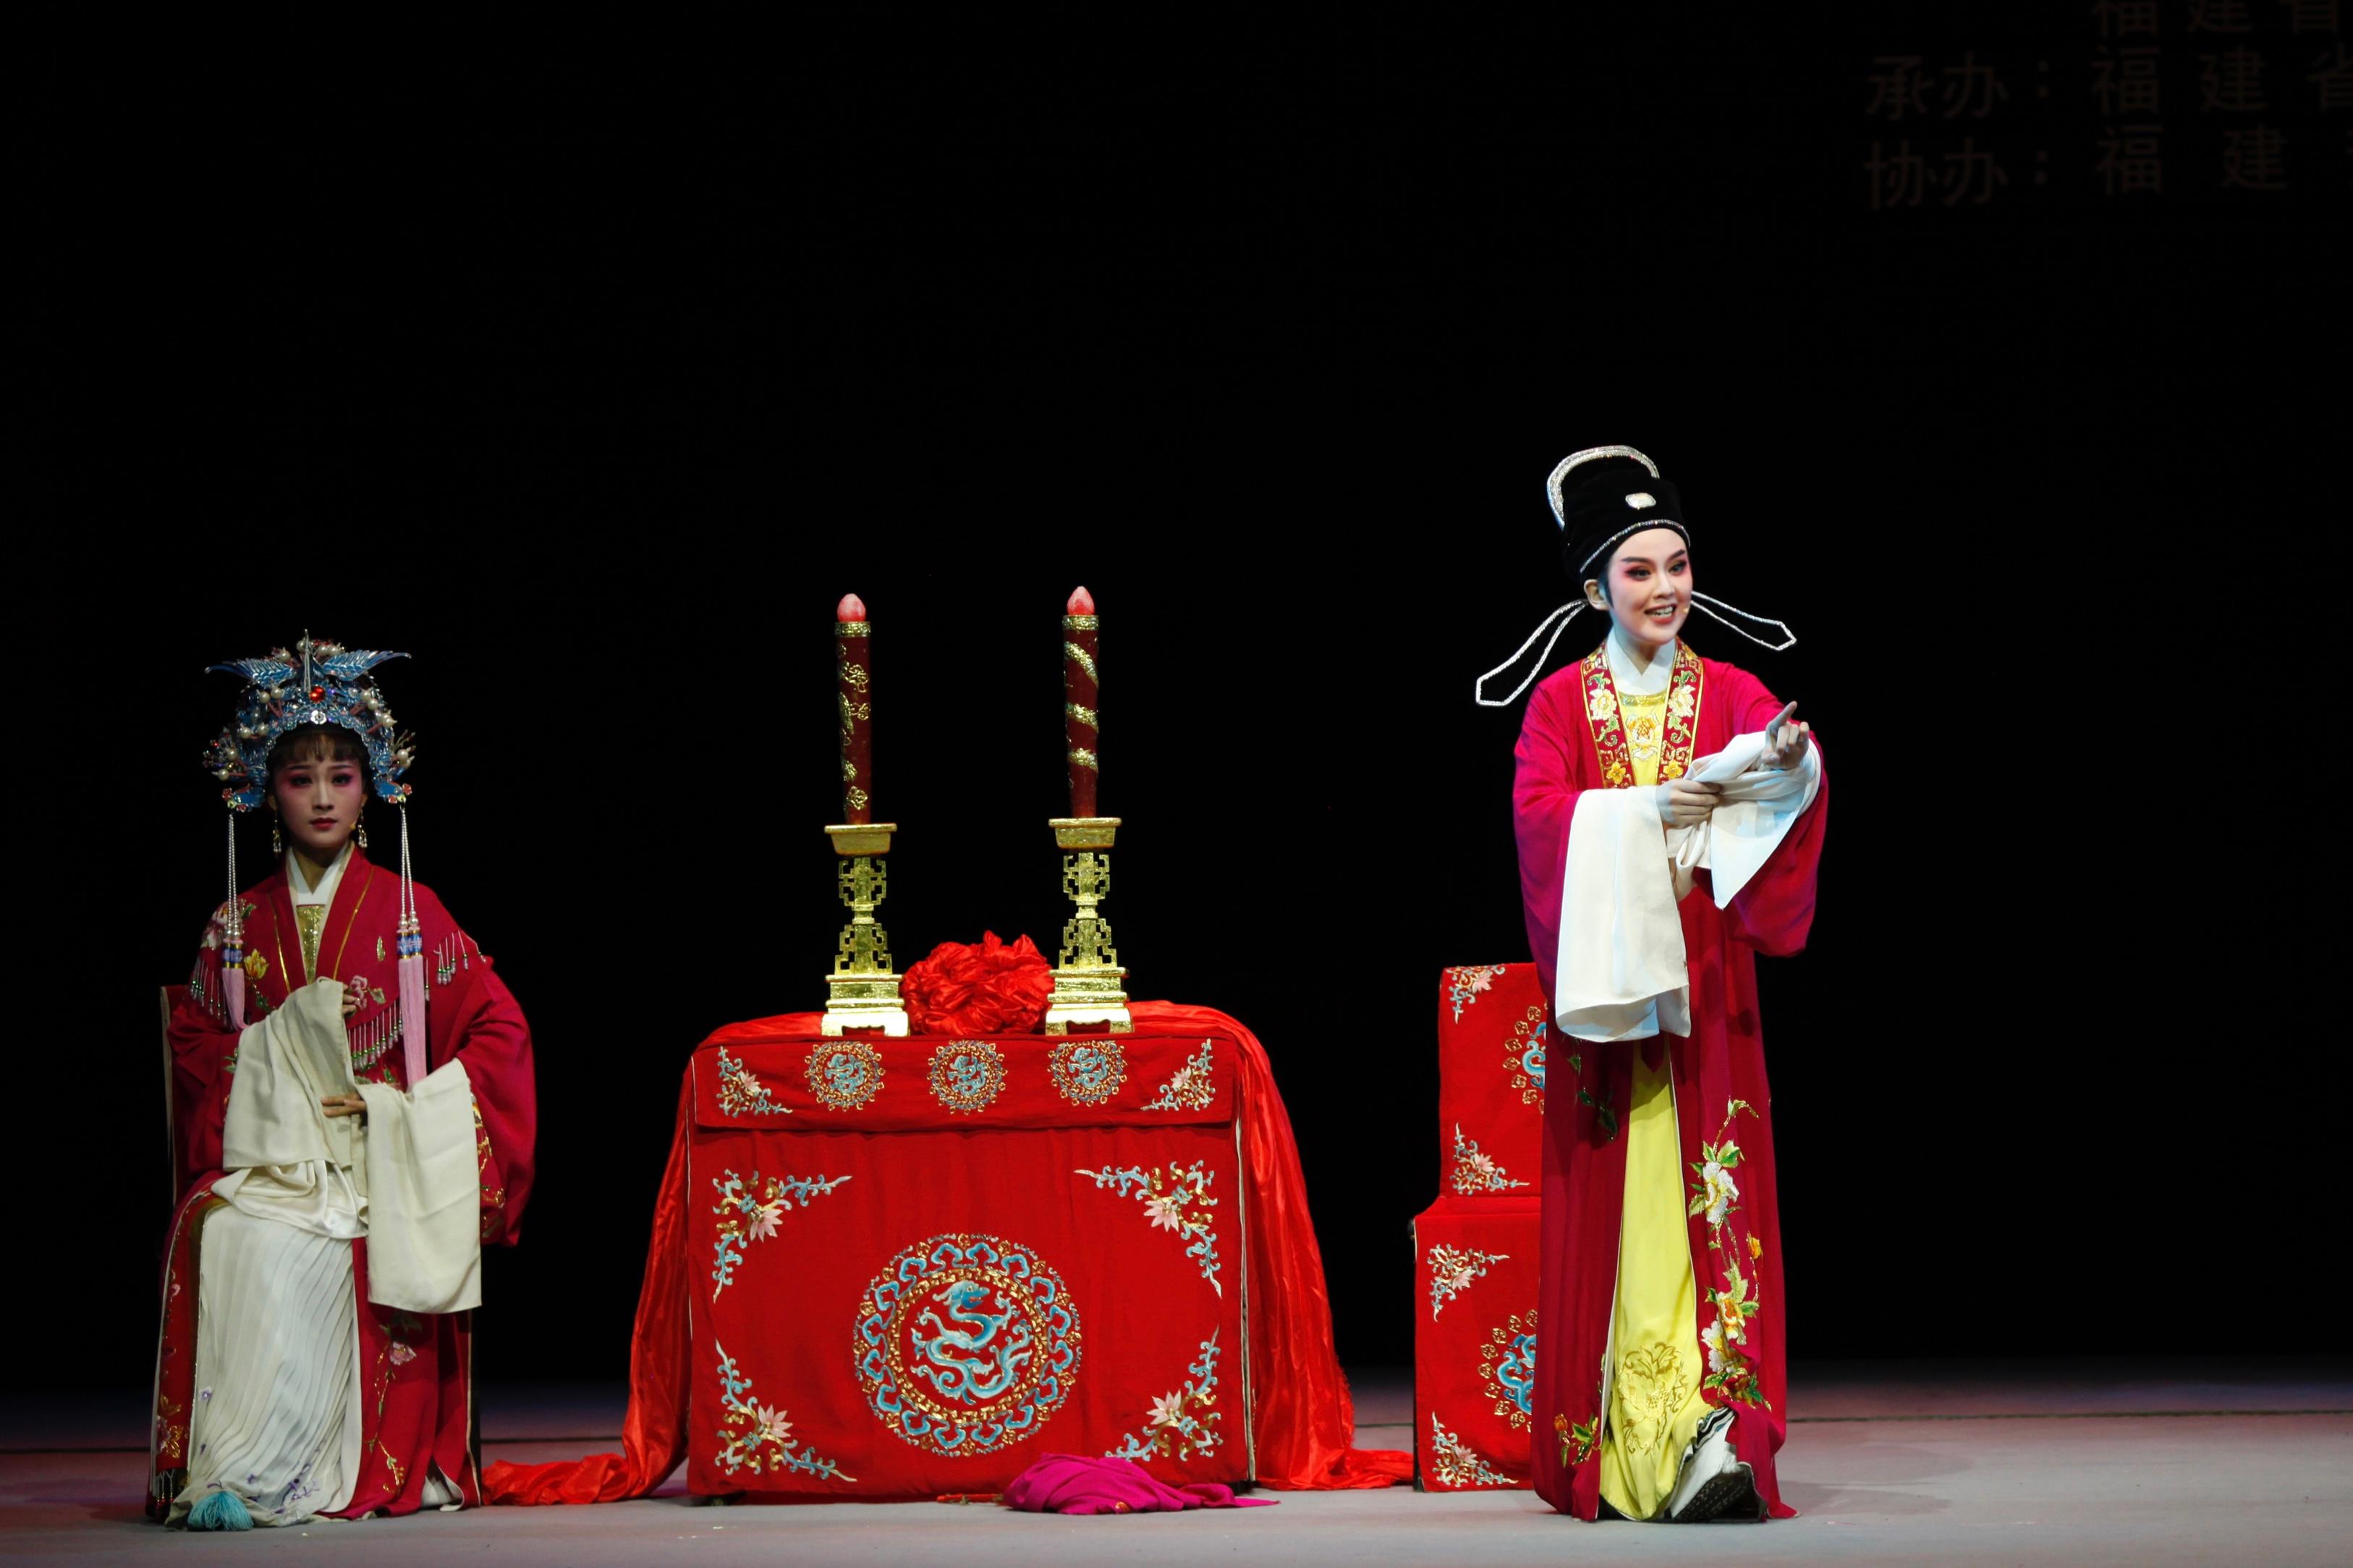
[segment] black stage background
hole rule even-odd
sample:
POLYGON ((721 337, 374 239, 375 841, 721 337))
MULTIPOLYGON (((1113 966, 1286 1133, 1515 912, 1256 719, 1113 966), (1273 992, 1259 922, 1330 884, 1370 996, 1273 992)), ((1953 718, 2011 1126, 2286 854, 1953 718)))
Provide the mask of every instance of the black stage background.
POLYGON ((543 1115, 538 1184, 520 1250, 493 1258, 482 1328, 491 1378, 618 1378, 681 1066, 718 1023, 821 1004, 833 933, 829 606, 854 589, 877 621, 880 806, 902 826, 884 917, 902 965, 941 940, 1058 931, 1059 602, 1083 581, 1105 616, 1105 809, 1124 817, 1113 917, 1134 993, 1220 1005, 1263 1036, 1297 1125, 1346 1360, 1410 1355, 1409 1217, 1439 1190, 1433 994, 1441 965, 1524 958, 1507 798, 1517 714, 1474 709, 1470 686, 1564 595, 1540 481, 1571 447, 1630 440, 1662 460, 1694 516, 1699 586, 1800 630, 1778 656, 1698 619, 1691 640, 1802 702, 1831 758, 1832 828, 1812 950, 1764 966, 1796 1356, 2241 1352, 2306 1349, 2281 1306, 2335 1163, 2298 1123, 2333 1097, 2302 1042, 2327 1026, 2326 951, 2281 915, 2329 802, 2297 790, 2332 720, 2292 635, 2322 616, 2341 501, 2345 121, 2298 106, 2312 39, 2254 6, 2277 111, 2199 111, 2202 42, 2166 4, 2164 190, 2104 189, 2098 7, 2009 27, 1957 6, 1876 7, 1866 22, 1646 7, 1641 24, 1379 23, 1350 8, 1288 37, 1166 21, 1130 37, 648 38, 625 21, 470 22, 435 36, 49 37, 17 65, 18 245, 37 265, 10 312, 37 461, 20 496, 12 604, 19 1195, 47 1322, 7 1361, 16 1387, 143 1383, 165 1199, 153 987, 182 976, 219 886, 220 813, 196 761, 235 689, 202 667, 316 632, 413 653, 383 683, 417 732, 417 867, 498 960, 535 1026, 543 1115), (2287 127, 2286 191, 2223 188, 2225 131, 2287 127), (1882 56, 1923 58, 1918 114, 1870 114, 1882 56), (1974 113, 1987 60, 2008 95, 1974 113))

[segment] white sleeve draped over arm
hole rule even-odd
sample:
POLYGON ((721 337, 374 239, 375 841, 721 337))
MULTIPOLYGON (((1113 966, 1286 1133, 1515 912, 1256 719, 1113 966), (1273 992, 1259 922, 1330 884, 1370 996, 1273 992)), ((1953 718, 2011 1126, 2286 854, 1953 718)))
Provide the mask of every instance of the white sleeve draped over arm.
POLYGON ((363 1084, 359 1089, 368 1107, 366 1176, 370 1200, 368 1269, 371 1301, 418 1312, 440 1313, 469 1310, 480 1304, 480 1192, 473 1101, 464 1064, 453 1058, 430 1073, 408 1095, 388 1084, 363 1084))
POLYGON ((1554 1003, 1556 1023, 1572 1037, 1599 1042, 1690 1033, 1691 1022, 1687 956, 1677 903, 1693 889, 1694 870, 1709 868, 1715 903, 1723 908, 1747 884, 1816 796, 1820 764, 1810 744, 1799 766, 1783 771, 1755 768, 1767 742, 1761 732, 1738 736, 1723 752, 1694 766, 1692 780, 1724 784, 1723 802, 1696 827, 1664 830, 1652 789, 1588 789, 1578 795, 1571 825, 1564 877, 1554 1003))
POLYGON ((385 1083, 357 1083, 350 1067, 339 984, 326 980, 301 987, 281 1007, 243 1032, 224 1129, 224 1163, 233 1170, 214 1190, 241 1211, 326 1237, 368 1239, 368 1297, 377 1304, 438 1314, 480 1305, 480 1217, 477 1135, 470 1079, 461 1062, 451 1059, 408 1092, 385 1083), (328 1118, 320 1102, 327 1097, 355 1094, 364 1099, 368 1115, 328 1118))

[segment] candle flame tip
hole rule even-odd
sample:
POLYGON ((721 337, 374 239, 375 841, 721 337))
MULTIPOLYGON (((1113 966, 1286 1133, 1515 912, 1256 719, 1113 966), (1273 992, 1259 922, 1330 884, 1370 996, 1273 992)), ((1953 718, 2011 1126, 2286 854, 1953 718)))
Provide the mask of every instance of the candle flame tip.
POLYGON ((1091 615, 1095 613, 1095 604, 1088 590, 1082 585, 1079 585, 1067 601, 1066 613, 1072 615, 1091 615))

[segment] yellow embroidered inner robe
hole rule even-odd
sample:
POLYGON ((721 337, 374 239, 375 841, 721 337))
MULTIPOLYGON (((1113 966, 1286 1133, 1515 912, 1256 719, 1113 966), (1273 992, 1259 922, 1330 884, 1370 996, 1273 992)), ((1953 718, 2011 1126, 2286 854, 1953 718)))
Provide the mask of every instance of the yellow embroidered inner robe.
MULTIPOLYGON (((1647 1042, 1660 1056, 1654 1068, 1638 1048, 1634 1061, 1617 1286, 1611 1325, 1610 1392, 1599 1457, 1601 1498, 1630 1519, 1661 1516, 1672 1493, 1682 1457, 1708 1407, 1700 1394, 1701 1366, 1696 1343, 1696 1303, 1672 1088, 1665 1058, 1666 1040, 1647 1042)), ((1656 786, 1669 694, 1634 695, 1619 691, 1620 712, 1638 786, 1656 786)))

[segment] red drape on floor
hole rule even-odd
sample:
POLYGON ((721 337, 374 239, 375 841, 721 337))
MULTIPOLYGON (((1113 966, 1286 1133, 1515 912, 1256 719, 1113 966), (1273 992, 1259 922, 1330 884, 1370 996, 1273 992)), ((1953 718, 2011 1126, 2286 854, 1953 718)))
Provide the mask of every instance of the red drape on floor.
MULTIPOLYGON (((1250 1323, 1253 1362, 1266 1369, 1257 1413, 1258 1480, 1285 1490, 1385 1488, 1410 1477, 1412 1459, 1405 1451, 1353 1449, 1354 1406, 1334 1350, 1330 1302, 1290 1122, 1262 1046, 1244 1026, 1215 1009, 1143 1002, 1132 1007, 1138 1032, 1220 1035, 1235 1044, 1243 1082, 1242 1132, 1250 1177, 1247 1209, 1254 1308, 1250 1323)), ((659 1484, 684 1458, 689 1391, 687 1152, 694 1123, 690 1081, 681 1093, 673 1142, 658 1203, 632 1339, 628 1405, 621 1452, 537 1465, 492 1464, 483 1473, 485 1499, 497 1503, 543 1504, 613 1501, 645 1494, 659 1484)), ((818 1032, 818 1016, 802 1013, 751 1021, 714 1032, 705 1047, 818 1032)))

